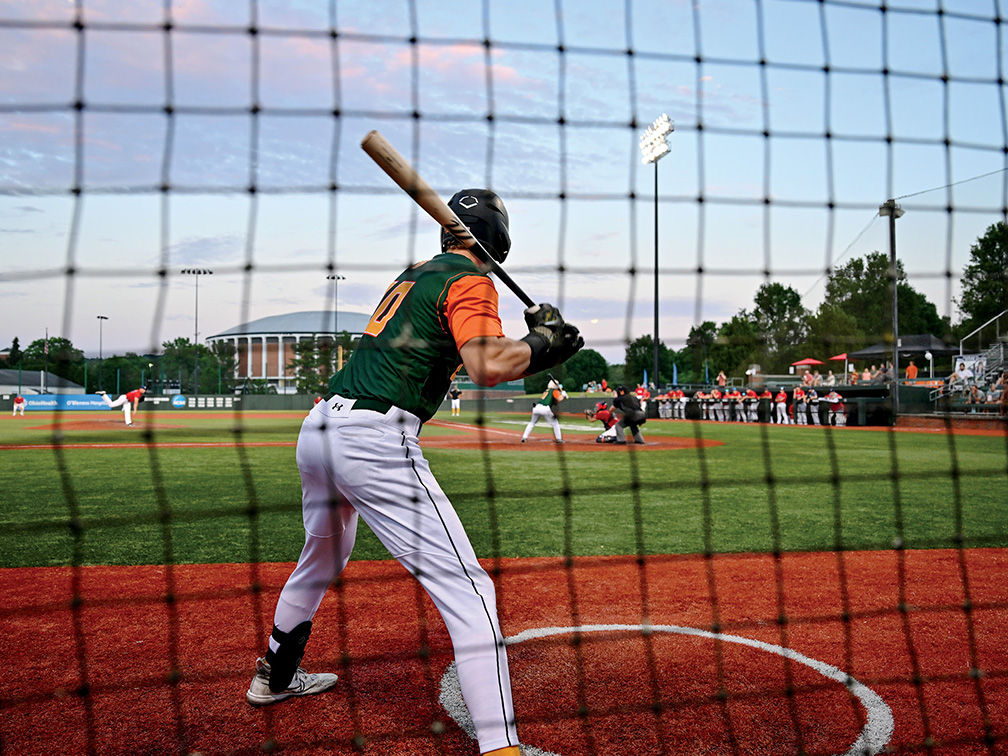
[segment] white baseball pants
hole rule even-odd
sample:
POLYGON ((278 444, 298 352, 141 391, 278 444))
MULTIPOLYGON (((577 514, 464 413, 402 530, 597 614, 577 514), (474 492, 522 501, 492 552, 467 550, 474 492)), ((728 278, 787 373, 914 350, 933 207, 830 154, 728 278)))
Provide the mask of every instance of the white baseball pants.
POLYGON ((104 401, 110 408, 123 407, 124 418, 127 425, 131 425, 131 413, 132 405, 125 394, 121 395, 115 400, 111 400, 107 394, 101 394, 101 396, 104 401))
POLYGON ((807 425, 807 404, 803 402, 804 403, 796 403, 794 406, 795 424, 800 425, 807 425))
POLYGON ((776 402, 777 424, 790 424, 790 419, 787 412, 787 406, 785 402, 776 402))
POLYGON ((561 430, 557 419, 550 408, 544 405, 538 403, 533 407, 532 416, 523 433, 522 438, 524 440, 528 438, 534 427, 540 419, 545 419, 552 428, 554 434, 555 440, 561 441, 561 430))
POLYGON ((497 614, 494 585, 477 558, 459 518, 431 472, 418 444, 419 419, 394 407, 385 413, 351 409, 355 401, 335 397, 315 405, 303 423, 295 455, 302 482, 302 504, 306 539, 299 561, 283 588, 275 611, 274 624, 285 633, 314 616, 328 587, 346 566, 355 542, 358 514, 399 562, 418 579, 440 612, 451 637, 463 696, 475 726, 481 753, 518 744, 506 652, 497 614))

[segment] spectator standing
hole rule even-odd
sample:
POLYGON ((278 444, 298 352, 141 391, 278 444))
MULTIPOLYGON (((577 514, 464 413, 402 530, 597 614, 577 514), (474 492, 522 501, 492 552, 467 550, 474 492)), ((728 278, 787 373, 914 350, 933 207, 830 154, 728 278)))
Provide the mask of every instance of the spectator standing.
POLYGON ((726 376, 723 371, 719 371, 716 381, 718 386, 723 389, 726 385, 726 376))
POLYGON ((906 380, 911 381, 916 380, 918 375, 918 369, 913 360, 910 360, 906 369, 906 380))

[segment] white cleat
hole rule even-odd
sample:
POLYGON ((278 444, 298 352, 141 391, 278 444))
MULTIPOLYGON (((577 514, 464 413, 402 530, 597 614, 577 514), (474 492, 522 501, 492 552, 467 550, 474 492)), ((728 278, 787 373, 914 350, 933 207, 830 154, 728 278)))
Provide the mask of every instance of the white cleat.
POLYGON ((309 673, 299 667, 290 685, 283 691, 275 693, 269 687, 270 666, 263 657, 256 660, 257 672, 251 683, 246 695, 247 702, 253 706, 263 706, 279 702, 292 697, 318 694, 326 691, 334 687, 338 680, 338 675, 329 673, 309 673))

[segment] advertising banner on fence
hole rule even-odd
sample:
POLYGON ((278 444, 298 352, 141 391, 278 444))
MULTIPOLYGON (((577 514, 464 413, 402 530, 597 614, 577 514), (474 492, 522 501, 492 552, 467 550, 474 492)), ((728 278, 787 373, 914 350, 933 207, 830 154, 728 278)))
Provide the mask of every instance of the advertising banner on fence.
POLYGON ((42 395, 24 395, 26 411, 37 411, 41 410, 52 411, 58 410, 63 411, 84 411, 99 410, 108 411, 108 407, 100 395, 94 394, 77 395, 55 394, 46 394, 42 395))

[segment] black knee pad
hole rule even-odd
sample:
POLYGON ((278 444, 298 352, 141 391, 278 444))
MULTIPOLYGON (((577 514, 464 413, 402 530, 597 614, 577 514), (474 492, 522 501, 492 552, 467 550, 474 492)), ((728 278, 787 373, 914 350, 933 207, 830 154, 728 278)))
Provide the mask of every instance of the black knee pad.
POLYGON ((270 690, 275 693, 283 691, 290 685, 303 657, 306 645, 311 631, 312 621, 304 621, 288 633, 284 633, 274 626, 270 636, 278 642, 278 648, 276 652, 268 651, 266 657, 271 669, 269 683, 270 690))

